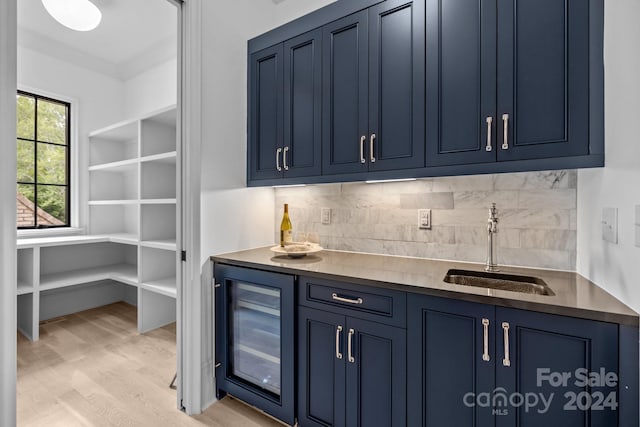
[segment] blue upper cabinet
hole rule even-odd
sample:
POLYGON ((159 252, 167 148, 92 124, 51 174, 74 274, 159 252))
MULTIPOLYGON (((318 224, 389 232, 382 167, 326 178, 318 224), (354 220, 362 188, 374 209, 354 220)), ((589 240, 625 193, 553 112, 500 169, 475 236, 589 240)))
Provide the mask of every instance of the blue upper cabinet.
POLYGON ((320 175, 321 165, 321 30, 316 30, 296 37, 285 42, 250 55, 249 134, 249 180, 277 179, 320 175))
POLYGON ((496 0, 477 2, 466 0, 427 0, 426 10, 427 22, 426 42, 427 62, 426 83, 427 163, 433 166, 491 162, 496 160, 494 136, 496 109, 496 0))
POLYGON ((321 169, 321 75, 322 33, 319 29, 291 39, 284 43, 284 139, 282 157, 282 169, 285 177, 313 176, 320 175, 321 169))
POLYGON ((422 3, 403 0, 389 0, 324 26, 323 54, 323 148, 323 174, 339 174, 421 168, 425 165, 424 119, 424 10, 422 3))
POLYGON ((334 174, 367 171, 367 163, 365 157, 365 145, 368 137, 368 15, 366 10, 326 25, 323 29, 324 38, 323 69, 323 172, 334 174))
POLYGON ((602 65, 602 0, 490 0, 479 2, 464 0, 427 0, 427 164, 437 166, 540 159, 537 163, 524 164, 523 170, 527 168, 595 166, 603 164, 602 65), (573 158, 558 164, 557 158, 573 158), (541 159, 554 159, 555 163, 548 163, 541 159))
POLYGON ((603 58, 604 0, 340 0, 249 41, 248 185, 298 184, 594 167, 604 166, 604 75, 603 58))
POLYGON ((281 162, 276 157, 282 153, 283 129, 282 123, 283 111, 283 45, 279 45, 265 49, 250 55, 250 79, 249 106, 250 110, 249 137, 249 179, 262 179, 277 178, 281 176, 282 171, 276 168, 276 162, 281 162))
POLYGON ((499 19, 498 24, 498 104, 496 120, 499 124, 498 141, 498 160, 529 159, 585 155, 589 154, 589 1, 581 0, 498 0, 499 19))

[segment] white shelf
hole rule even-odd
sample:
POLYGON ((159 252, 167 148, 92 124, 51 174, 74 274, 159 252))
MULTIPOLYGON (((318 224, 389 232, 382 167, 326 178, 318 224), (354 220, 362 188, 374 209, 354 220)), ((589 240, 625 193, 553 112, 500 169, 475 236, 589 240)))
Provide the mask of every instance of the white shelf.
POLYGON ((176 204, 176 199, 174 198, 166 198, 164 199, 144 199, 140 200, 141 205, 142 204, 176 204))
POLYGON ((177 151, 168 152, 152 155, 145 156, 140 158, 140 162, 154 162, 170 164, 175 164, 177 156, 177 151))
POLYGON ((75 235, 73 236, 61 236, 41 238, 17 239, 17 249, 40 247, 58 246, 95 243, 108 242, 110 241, 108 237, 104 235, 75 235))
POLYGON ((128 264, 119 264, 100 267, 76 270, 44 275, 41 278, 40 289, 44 291, 98 281, 105 280, 113 280, 135 286, 138 284, 136 267, 128 264))
POLYGON ((26 294, 31 293, 33 292, 34 288, 26 283, 19 281, 17 283, 17 295, 22 295, 26 294))
POLYGON ((134 158, 131 159, 113 162, 95 165, 89 167, 88 169, 90 172, 97 171, 121 172, 130 170, 137 165, 138 159, 134 158))
POLYGON ((158 279, 141 283, 140 286, 143 289, 176 299, 177 292, 176 287, 176 277, 167 277, 169 278, 158 279))
POLYGON ((127 233, 116 233, 110 234, 108 236, 110 242, 117 243, 136 245, 139 243, 139 237, 137 234, 127 233))
POLYGON ((89 206, 95 206, 116 205, 134 205, 139 203, 139 202, 136 198, 136 200, 131 199, 129 200, 93 200, 88 202, 89 206))
POLYGON ((146 247, 165 250, 173 251, 177 251, 176 239, 166 239, 164 240, 151 240, 141 241, 140 244, 141 246, 146 247))
POLYGON ((90 141, 95 140, 97 138, 113 141, 125 141, 138 138, 138 120, 128 120, 91 132, 89 135, 90 141))

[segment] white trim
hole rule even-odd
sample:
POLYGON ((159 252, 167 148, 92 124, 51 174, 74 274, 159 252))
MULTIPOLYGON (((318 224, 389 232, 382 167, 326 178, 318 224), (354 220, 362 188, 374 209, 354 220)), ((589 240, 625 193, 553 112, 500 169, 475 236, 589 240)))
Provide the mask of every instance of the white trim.
MULTIPOLYGON (((69 147, 70 151, 70 159, 71 163, 70 168, 71 177, 70 188, 71 196, 69 210, 70 208, 71 219, 70 228, 63 228, 73 233, 72 229, 79 229, 81 223, 79 218, 80 210, 79 177, 80 173, 79 152, 84 149, 80 143, 79 134, 80 101, 76 98, 44 90, 31 86, 18 83, 18 90, 53 99, 69 103, 71 112, 70 120, 71 122, 69 147)), ((51 234, 59 234, 59 232, 51 232, 52 228, 43 230, 37 230, 42 233, 37 235, 44 236, 51 234)), ((23 235, 19 230, 18 235, 23 235)))
POLYGON ((16 135, 16 104, 17 78, 16 74, 17 54, 17 0, 1 0, 0 5, 0 179, 0 250, 0 329, 0 391, 0 426, 16 426, 16 349, 17 311, 16 288, 17 284, 16 263, 16 151, 15 139, 16 135))
POLYGON ((76 235, 84 233, 84 228, 78 227, 59 227, 61 228, 39 229, 23 229, 17 231, 17 239, 23 238, 42 237, 68 235, 76 235))
POLYGON ((183 273, 183 287, 179 293, 182 343, 182 363, 183 401, 187 414, 191 415, 199 413, 211 402, 202 402, 202 381, 206 374, 202 358, 203 324, 203 289, 200 276, 201 262, 200 229, 201 163, 200 155, 202 134, 202 6, 202 0, 186 0, 183 5, 183 15, 181 33, 183 38, 180 48, 183 60, 179 73, 182 78, 182 91, 180 99, 182 103, 182 152, 185 156, 180 159, 182 166, 183 201, 182 206, 183 224, 182 247, 187 253, 187 259, 183 273))

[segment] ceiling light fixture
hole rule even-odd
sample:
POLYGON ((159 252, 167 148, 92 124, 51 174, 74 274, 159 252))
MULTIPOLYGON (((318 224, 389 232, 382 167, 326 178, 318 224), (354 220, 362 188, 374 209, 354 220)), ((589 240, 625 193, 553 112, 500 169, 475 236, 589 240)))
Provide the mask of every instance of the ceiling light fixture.
POLYGON ((43 5, 49 14, 57 21, 66 27, 76 31, 90 31, 96 28, 100 23, 102 18, 102 14, 98 7, 88 0, 42 0, 43 5))

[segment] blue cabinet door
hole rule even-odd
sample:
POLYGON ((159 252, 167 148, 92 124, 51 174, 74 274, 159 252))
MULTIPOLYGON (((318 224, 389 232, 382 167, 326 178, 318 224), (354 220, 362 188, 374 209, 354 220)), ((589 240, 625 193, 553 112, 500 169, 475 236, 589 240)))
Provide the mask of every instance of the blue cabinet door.
POLYGON ((440 298, 412 295, 408 300, 408 425, 415 427, 469 426, 486 427, 495 425, 491 408, 476 405, 476 398, 482 393, 491 393, 494 388, 494 361, 496 357, 494 350, 493 320, 495 310, 493 306, 440 298))
POLYGON ((498 356, 496 360, 496 385, 504 390, 504 394, 509 397, 509 404, 502 407, 507 410, 496 414, 496 427, 565 426, 569 427, 600 426, 618 426, 618 410, 607 406, 606 397, 618 401, 618 387, 600 387, 595 384, 582 385, 584 373, 597 373, 599 379, 604 379, 602 373, 618 375, 618 325, 499 307, 496 310, 496 345, 498 356), (550 406, 542 403, 542 396, 548 401, 552 397, 550 406), (522 405, 519 395, 527 399, 522 405))
POLYGON ((348 317, 346 333, 346 425, 356 427, 402 427, 406 425, 406 331, 400 328, 348 317))
POLYGON ((366 10, 330 23, 323 28, 323 175, 367 171, 366 152, 366 142, 369 134, 368 129, 368 15, 366 10))
POLYGON ((304 307, 300 307, 298 311, 298 418, 300 426, 331 426, 338 427, 345 426, 345 371, 346 349, 344 342, 346 326, 346 318, 340 315, 304 307))
POLYGON ((498 160, 536 159, 569 156, 585 155, 589 153, 589 108, 590 86, 589 78, 590 6, 591 0, 498 0, 498 98, 497 111, 499 123, 498 142, 498 160))
POLYGON ((322 69, 321 65, 322 53, 322 32, 320 28, 289 40, 284 43, 284 137, 282 159, 283 177, 319 176, 321 172, 321 152, 322 82, 321 77, 322 69))
POLYGON ((248 172, 250 180, 269 179, 282 177, 282 169, 278 170, 276 157, 282 157, 278 150, 282 150, 283 131, 283 45, 279 44, 252 54, 249 59, 249 124, 249 163, 248 172))
POLYGON ((409 168, 420 168, 425 166, 424 112, 424 68, 425 64, 424 31, 425 14, 423 1, 389 0, 369 8, 369 103, 368 162, 370 171, 393 170, 409 168))
POLYGON ((495 135, 497 130, 496 109, 496 0, 477 1, 469 0, 426 0, 426 85, 427 165, 434 166, 494 162, 496 158, 495 135))

